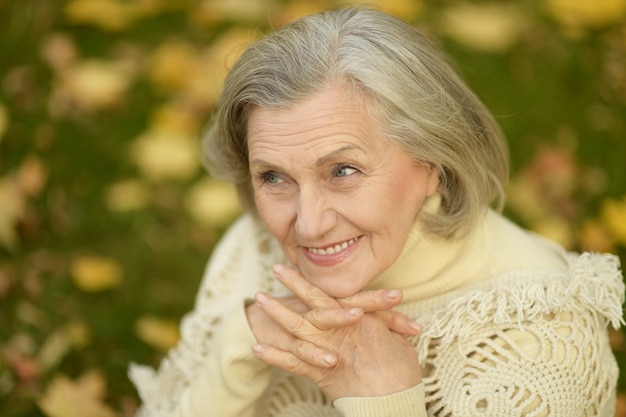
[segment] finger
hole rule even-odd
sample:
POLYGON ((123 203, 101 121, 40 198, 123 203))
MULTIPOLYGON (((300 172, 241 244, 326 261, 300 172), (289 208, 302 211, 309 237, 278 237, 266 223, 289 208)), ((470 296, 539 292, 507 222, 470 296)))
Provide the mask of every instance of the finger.
POLYGON ((364 316, 364 311, 360 308, 338 309, 333 309, 317 308, 306 313, 305 318, 315 327, 320 330, 329 330, 338 328, 351 326, 357 323, 364 316))
MULTIPOLYGON (((256 344, 252 348, 257 357, 268 364, 285 370, 292 373, 300 375, 307 376, 312 378, 318 370, 318 367, 302 359, 290 352, 283 351, 267 345, 256 344)), ((320 368, 331 368, 337 363, 337 358, 333 356, 333 362, 331 366, 322 359, 320 368)))
POLYGON ((349 297, 343 298, 338 300, 341 305, 345 307, 358 307, 363 308, 366 312, 388 310, 398 305, 402 301, 403 295, 402 291, 395 289, 379 289, 381 290, 361 291, 349 297))
POLYGON ((336 308, 340 307, 339 303, 333 298, 317 287, 308 282, 298 271, 285 265, 279 264, 274 264, 272 269, 277 279, 312 309, 317 307, 336 308))
POLYGON ((422 331, 422 325, 402 314, 392 310, 384 310, 376 313, 385 323, 390 330, 405 336, 414 336, 420 334, 422 331))
POLYGON ((363 310, 359 308, 341 309, 317 309, 311 310, 304 315, 295 312, 287 307, 279 300, 274 298, 268 294, 260 292, 256 296, 256 301, 259 308, 277 323, 291 334, 302 339, 307 340, 325 330, 353 325, 361 319, 363 315, 363 310))

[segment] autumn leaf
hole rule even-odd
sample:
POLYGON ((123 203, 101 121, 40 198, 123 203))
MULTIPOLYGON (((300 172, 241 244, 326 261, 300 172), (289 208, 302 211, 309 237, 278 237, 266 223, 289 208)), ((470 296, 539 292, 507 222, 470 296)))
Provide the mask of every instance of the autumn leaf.
POLYGON ((57 80, 50 101, 50 107, 55 115, 62 115, 76 108, 83 111, 95 111, 109 108, 118 104, 124 97, 132 81, 133 75, 129 73, 126 66, 118 62, 99 59, 89 59, 91 60, 80 61, 69 67, 57 75, 57 80))
POLYGON ((177 323, 171 320, 163 319, 151 316, 145 316, 138 319, 135 324, 135 331, 138 338, 147 344, 157 349, 162 352, 166 352, 177 344, 180 337, 179 330, 177 323))
POLYGON ((583 224, 579 233, 578 239, 580 242, 583 249, 587 251, 600 252, 615 252, 615 240, 602 224, 600 221, 592 219, 587 219, 583 224))
POLYGON ((626 196, 620 200, 612 199, 606 199, 603 203, 601 209, 600 218, 602 223, 609 233, 620 243, 626 245, 626 196))
POLYGON ((12 250, 16 248, 18 243, 18 237, 16 229, 17 224, 24 214, 26 203, 23 195, 20 191, 17 183, 9 178, 0 178, 0 245, 12 250))
MULTIPOLYGON (((405 20, 411 20, 417 17, 424 7, 422 0, 369 0, 367 4, 377 9, 393 15, 405 20)), ((363 4, 363 2, 359 0, 352 0, 347 3, 358 5, 363 4)))
POLYGON ((584 30, 590 27, 600 27, 612 24, 624 20, 626 12, 626 0, 547 0, 545 3, 546 10, 553 18, 563 26, 567 33, 577 36, 582 34, 584 30))
POLYGON ((210 178, 205 178, 194 184, 187 194, 185 201, 185 207, 187 211, 197 224, 219 228, 224 227, 231 223, 242 211, 236 190, 234 185, 214 180, 210 178))
POLYGON ((511 48, 520 38, 527 26, 526 18, 519 9, 508 4, 498 3, 475 4, 471 3, 462 3, 443 11, 440 26, 443 32, 458 43, 479 51, 488 52, 504 52, 511 48))
POLYGON ((37 402, 42 411, 49 417, 116 417, 117 414, 104 400, 107 394, 106 383, 104 376, 98 371, 90 371, 74 381, 63 375, 56 376, 50 383, 41 397, 37 402))
POLYGON ((98 256, 82 256, 74 260, 71 266, 71 274, 74 284, 81 290, 85 292, 96 292, 106 290, 120 285, 123 278, 123 267, 115 260, 110 258, 98 256))
POLYGON ((90 24, 104 30, 111 31, 121 31, 129 28, 139 16, 140 9, 137 8, 136 2, 113 0, 71 0, 65 6, 64 12, 67 19, 70 23, 90 24))
POLYGON ((193 73, 197 64, 197 59, 198 51, 193 45, 186 41, 177 39, 164 42, 159 44, 148 59, 149 64, 147 69, 150 80, 160 89, 167 91, 182 89, 186 84, 193 73))
POLYGON ((110 185, 106 192, 106 204, 109 209, 116 212, 124 212, 142 209, 146 206, 150 198, 150 191, 146 184, 138 180, 129 179, 127 180, 119 181, 110 185))
POLYGON ((0 103, 0 144, 2 141, 3 137, 8 129, 9 123, 9 119, 8 112, 5 105, 1 102, 0 103))
POLYGON ((199 144, 195 137, 186 133, 186 132, 155 128, 147 131, 134 140, 130 153, 132 159, 146 178, 155 182, 170 180, 188 180, 196 174, 200 166, 199 151, 199 144))
POLYGON ((268 10, 271 10, 275 0, 204 0, 199 3, 199 6, 194 9, 193 18, 196 23, 201 23, 204 25, 210 25, 221 21, 230 20, 240 22, 261 22, 266 18, 268 10))

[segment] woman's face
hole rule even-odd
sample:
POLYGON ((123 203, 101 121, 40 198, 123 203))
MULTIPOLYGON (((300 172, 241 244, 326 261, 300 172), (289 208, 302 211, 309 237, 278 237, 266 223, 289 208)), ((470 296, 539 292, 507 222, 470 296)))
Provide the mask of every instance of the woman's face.
POLYGON ((346 297, 363 289, 376 277, 393 264, 401 252, 411 227, 426 198, 435 193, 439 184, 437 170, 424 164, 418 164, 405 152, 382 138, 378 127, 361 106, 343 87, 333 87, 291 108, 285 109, 271 109, 253 108, 249 114, 248 129, 249 162, 256 206, 261 217, 271 233, 278 239, 286 255, 308 281, 334 297, 346 297))

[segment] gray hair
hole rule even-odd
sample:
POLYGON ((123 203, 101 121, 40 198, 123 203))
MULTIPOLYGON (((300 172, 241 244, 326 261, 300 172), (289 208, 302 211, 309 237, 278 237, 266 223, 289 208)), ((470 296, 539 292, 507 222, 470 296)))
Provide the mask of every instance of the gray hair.
POLYGON ((488 206, 495 201, 502 207, 504 199, 503 184, 507 181, 509 167, 508 150, 500 128, 489 111, 455 72, 441 53, 425 35, 403 21, 379 11, 356 8, 348 8, 315 14, 296 20, 253 44, 243 53, 227 77, 210 127, 203 140, 203 154, 205 165, 213 177, 235 183, 245 208, 256 214, 250 176, 247 145, 247 123, 249 110, 253 106, 264 108, 288 108, 335 84, 344 83, 366 100, 368 112, 380 125, 385 139, 408 152, 418 161, 430 164, 439 170, 442 204, 439 212, 424 219, 426 231, 445 238, 461 235, 471 230, 488 206))

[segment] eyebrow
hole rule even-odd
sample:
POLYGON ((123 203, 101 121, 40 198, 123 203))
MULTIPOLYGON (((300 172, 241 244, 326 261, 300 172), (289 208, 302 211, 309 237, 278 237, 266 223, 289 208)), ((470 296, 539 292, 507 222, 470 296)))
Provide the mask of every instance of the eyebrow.
POLYGON ((359 150, 361 149, 357 146, 353 145, 346 145, 324 156, 319 158, 316 162, 316 166, 319 167, 325 164, 330 160, 331 160, 340 154, 350 150, 359 150))
MULTIPOLYGON (((337 155, 341 154, 347 151, 356 150, 361 150, 361 148, 357 146, 353 145, 346 145, 333 151, 328 154, 317 159, 315 163, 316 167, 322 166, 331 160, 337 157, 337 155)), ((264 160, 262 159, 256 158, 250 161, 250 166, 256 165, 260 165, 267 169, 274 170, 279 170, 282 168, 277 165, 264 160)))

